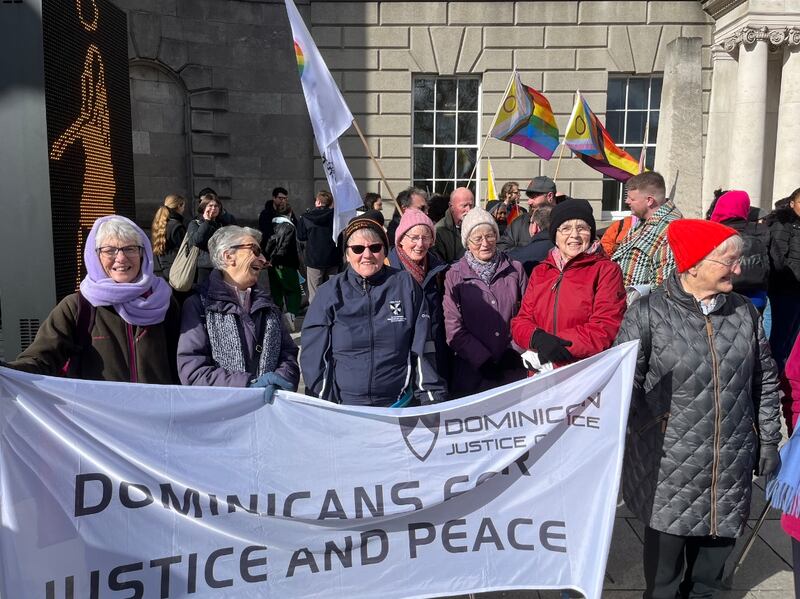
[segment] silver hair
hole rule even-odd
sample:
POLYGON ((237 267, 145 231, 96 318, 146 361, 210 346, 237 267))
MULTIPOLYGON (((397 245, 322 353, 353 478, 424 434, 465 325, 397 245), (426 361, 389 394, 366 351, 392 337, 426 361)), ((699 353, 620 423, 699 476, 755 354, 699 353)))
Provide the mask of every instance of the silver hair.
POLYGON ((718 256, 727 252, 730 250, 734 250, 737 254, 741 254, 743 250, 743 240, 741 236, 737 234, 738 235, 733 235, 727 238, 718 246, 707 255, 706 259, 714 256, 718 256))
POLYGON ((136 226, 123 217, 117 216, 112 216, 107 220, 100 224, 95 235, 95 244, 96 248, 102 247, 105 241, 112 238, 116 239, 121 243, 129 242, 140 246, 144 243, 136 226))
POLYGON ((234 246, 240 244, 245 237, 253 237, 257 243, 260 243, 262 236, 261 232, 252 228, 232 225, 219 228, 211 237, 208 242, 208 246, 210 258, 215 268, 222 270, 225 268, 224 254, 234 246))

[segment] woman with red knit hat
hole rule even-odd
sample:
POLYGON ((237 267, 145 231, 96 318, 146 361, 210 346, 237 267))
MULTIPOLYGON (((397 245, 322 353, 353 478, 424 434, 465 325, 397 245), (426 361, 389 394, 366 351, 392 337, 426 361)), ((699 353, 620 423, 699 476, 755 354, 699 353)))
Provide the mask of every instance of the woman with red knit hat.
POLYGON ((662 287, 632 304, 625 315, 616 343, 640 339, 629 418, 622 491, 627 506, 645 525, 643 561, 647 597, 674 597, 680 588, 681 596, 712 596, 721 586, 724 566, 737 538, 743 533, 750 510, 753 469, 766 476, 777 470, 780 463, 777 450, 780 433, 777 371, 757 312, 748 299, 732 291, 734 278, 740 274, 742 239, 732 228, 710 221, 683 219, 670 223, 666 233, 677 267, 662 287))

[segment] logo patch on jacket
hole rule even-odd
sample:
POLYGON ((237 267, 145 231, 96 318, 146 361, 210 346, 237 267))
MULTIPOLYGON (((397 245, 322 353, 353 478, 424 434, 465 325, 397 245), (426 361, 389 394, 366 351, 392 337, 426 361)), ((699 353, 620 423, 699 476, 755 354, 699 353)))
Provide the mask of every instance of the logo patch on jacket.
POLYGON ((390 322, 405 322, 406 318, 404 314, 402 303, 400 300, 393 300, 389 302, 389 308, 391 314, 387 320, 390 322))

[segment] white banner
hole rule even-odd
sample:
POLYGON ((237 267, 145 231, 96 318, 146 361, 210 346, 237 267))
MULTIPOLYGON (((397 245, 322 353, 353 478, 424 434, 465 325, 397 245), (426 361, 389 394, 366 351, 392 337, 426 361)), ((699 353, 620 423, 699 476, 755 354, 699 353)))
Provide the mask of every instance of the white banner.
POLYGON ((263 405, 260 389, 169 387, 65 380, 0 369, 0 595, 5 599, 141 598, 434 597, 495 590, 573 588, 594 599, 600 596, 614 517, 637 344, 633 342, 548 374, 432 408, 376 409, 339 406, 296 394, 279 393, 272 405, 263 405))

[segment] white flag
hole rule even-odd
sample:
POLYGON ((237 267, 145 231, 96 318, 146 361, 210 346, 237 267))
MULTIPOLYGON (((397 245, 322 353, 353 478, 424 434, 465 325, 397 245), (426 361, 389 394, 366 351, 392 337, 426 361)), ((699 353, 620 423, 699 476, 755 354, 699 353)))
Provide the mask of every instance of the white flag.
POLYGON ((286 6, 294 41, 294 48, 301 82, 317 145, 321 154, 327 180, 335 200, 333 239, 337 238, 339 233, 363 202, 339 148, 338 139, 352 125, 353 117, 293 1, 285 0, 286 6))

